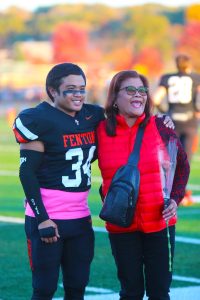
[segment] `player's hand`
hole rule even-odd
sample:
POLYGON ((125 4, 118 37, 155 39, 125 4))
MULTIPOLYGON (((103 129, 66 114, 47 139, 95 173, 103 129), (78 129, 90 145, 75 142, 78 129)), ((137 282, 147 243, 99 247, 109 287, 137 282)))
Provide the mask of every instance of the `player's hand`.
POLYGON ((164 114, 160 114, 160 113, 156 115, 158 118, 163 118, 164 116, 164 121, 163 122, 165 126, 171 128, 171 129, 175 129, 175 126, 171 118, 170 117, 170 116, 164 114))
POLYGON ((39 224, 38 227, 39 233, 42 241, 46 243, 52 243, 57 242, 57 241, 60 236, 58 232, 58 229, 57 224, 52 221, 52 220, 49 219, 39 224))
POLYGON ((171 199, 170 198, 170 203, 168 207, 167 208, 163 210, 162 214, 164 219, 166 220, 164 221, 167 221, 173 217, 175 217, 177 212, 177 204, 175 200, 171 199))

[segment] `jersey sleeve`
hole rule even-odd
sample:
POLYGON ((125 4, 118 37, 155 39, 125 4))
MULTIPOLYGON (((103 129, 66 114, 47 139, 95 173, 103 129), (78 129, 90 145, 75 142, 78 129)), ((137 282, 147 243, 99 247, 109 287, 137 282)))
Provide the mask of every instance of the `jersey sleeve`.
POLYGON ((33 108, 32 109, 28 109, 21 112, 17 117, 14 122, 13 127, 13 131, 17 142, 20 143, 27 143, 33 141, 41 140, 41 135, 42 135, 40 123, 37 117, 37 115, 33 108))

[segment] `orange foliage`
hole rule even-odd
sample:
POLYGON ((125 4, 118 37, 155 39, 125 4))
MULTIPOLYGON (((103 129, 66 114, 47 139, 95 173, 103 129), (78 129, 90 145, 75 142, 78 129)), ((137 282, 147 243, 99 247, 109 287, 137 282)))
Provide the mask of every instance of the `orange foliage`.
POLYGON ((108 55, 107 54, 107 59, 108 63, 112 66, 112 69, 118 70, 118 71, 127 69, 131 69, 133 62, 133 52, 131 48, 129 47, 123 48, 118 48, 114 50, 108 55))
POLYGON ((200 55, 199 57, 200 49, 200 22, 192 22, 190 23, 184 27, 184 30, 182 35, 180 38, 179 45, 178 43, 177 50, 179 52, 184 52, 188 54, 192 57, 193 63, 195 69, 200 72, 200 55))
POLYGON ((149 48, 143 48, 138 55, 134 61, 134 66, 138 65, 142 66, 146 69, 147 73, 147 75, 155 76, 159 73, 160 73, 163 67, 163 66, 160 54, 158 50, 157 49, 148 47, 149 48))
POLYGON ((79 28, 81 27, 76 24, 70 23, 60 23, 56 28, 52 38, 53 52, 54 61, 55 63, 68 61, 79 62, 83 62, 87 60, 88 56, 87 50, 88 46, 88 35, 86 30, 79 28))

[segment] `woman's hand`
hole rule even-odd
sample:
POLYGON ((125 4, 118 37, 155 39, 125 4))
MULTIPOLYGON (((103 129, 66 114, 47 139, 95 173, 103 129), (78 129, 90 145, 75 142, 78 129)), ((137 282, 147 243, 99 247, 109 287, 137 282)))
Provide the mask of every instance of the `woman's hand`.
POLYGON ((170 198, 170 203, 168 207, 165 209, 164 209, 162 213, 163 217, 165 220, 166 221, 170 220, 171 218, 176 216, 177 210, 177 204, 175 200, 171 199, 170 198))
POLYGON ((40 223, 38 226, 38 228, 40 235, 42 241, 46 243, 50 243, 57 242, 57 241, 60 236, 58 232, 58 229, 57 224, 52 221, 52 220, 49 219, 45 221, 40 223))

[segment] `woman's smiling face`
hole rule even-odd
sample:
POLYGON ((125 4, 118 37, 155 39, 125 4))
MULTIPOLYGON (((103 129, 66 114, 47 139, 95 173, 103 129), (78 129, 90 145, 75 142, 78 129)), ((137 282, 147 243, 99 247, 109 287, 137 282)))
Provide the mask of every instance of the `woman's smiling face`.
POLYGON ((121 82, 120 90, 117 96, 116 103, 118 107, 119 110, 119 114, 123 115, 126 118, 136 118, 140 116, 144 113, 145 106, 147 101, 147 93, 144 93, 145 89, 141 89, 142 92, 140 94, 140 90, 134 91, 137 92, 133 95, 128 94, 127 89, 125 88, 129 87, 136 88, 136 89, 140 88, 144 88, 143 82, 142 82, 140 78, 128 78, 121 82))

